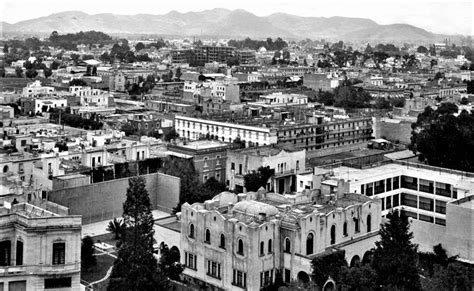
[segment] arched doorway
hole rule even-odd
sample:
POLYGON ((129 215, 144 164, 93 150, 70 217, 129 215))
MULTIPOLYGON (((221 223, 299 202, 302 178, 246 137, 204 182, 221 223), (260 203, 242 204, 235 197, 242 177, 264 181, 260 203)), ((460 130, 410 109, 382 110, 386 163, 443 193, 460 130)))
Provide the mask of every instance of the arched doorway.
POLYGON ((350 267, 354 267, 360 265, 360 257, 357 255, 356 255, 351 259, 350 266, 350 267))
POLYGON ((173 262, 180 262, 180 252, 178 247, 176 246, 174 246, 170 248, 170 260, 173 262))
POLYGON ((298 281, 302 283, 306 283, 305 284, 309 282, 310 281, 310 277, 309 276, 306 272, 302 271, 300 271, 297 275, 298 281))
POLYGON ((373 255, 372 251, 368 251, 364 253, 362 261, 362 264, 370 264, 372 260, 373 255))

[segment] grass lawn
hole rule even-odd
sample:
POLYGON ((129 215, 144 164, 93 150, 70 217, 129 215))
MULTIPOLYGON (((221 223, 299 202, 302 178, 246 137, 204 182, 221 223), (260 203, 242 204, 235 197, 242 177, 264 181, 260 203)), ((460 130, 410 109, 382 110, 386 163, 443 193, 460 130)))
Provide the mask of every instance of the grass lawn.
POLYGON ((85 281, 90 283, 98 280, 102 278, 106 275, 107 271, 113 264, 115 260, 114 258, 108 255, 99 255, 101 256, 96 256, 97 265, 91 267, 87 270, 82 269, 81 272, 81 279, 85 281))

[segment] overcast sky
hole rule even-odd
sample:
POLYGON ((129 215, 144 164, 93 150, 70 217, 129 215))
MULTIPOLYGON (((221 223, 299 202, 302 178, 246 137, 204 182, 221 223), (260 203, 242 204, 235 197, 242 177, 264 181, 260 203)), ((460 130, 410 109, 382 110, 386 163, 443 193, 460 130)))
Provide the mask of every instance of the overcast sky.
POLYGON ((77 1, 63 0, 1 0, 1 20, 11 23, 43 16, 62 11, 78 10, 91 14, 103 13, 128 14, 137 14, 141 13, 154 14, 164 14, 172 10, 176 10, 180 12, 199 11, 215 8, 244 9, 257 15, 264 16, 277 12, 283 12, 303 16, 321 16, 326 17, 339 16, 369 18, 380 24, 405 23, 414 25, 436 33, 473 35, 474 29, 473 15, 474 11, 473 0, 400 0, 396 1, 390 0, 386 1, 380 0, 292 0, 174 0, 170 1, 162 0, 81 0, 77 1))

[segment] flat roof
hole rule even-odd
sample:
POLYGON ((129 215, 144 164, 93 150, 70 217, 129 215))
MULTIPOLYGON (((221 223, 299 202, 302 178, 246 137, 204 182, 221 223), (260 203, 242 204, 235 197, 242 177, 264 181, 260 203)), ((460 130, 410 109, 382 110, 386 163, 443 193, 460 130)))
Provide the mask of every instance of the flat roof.
POLYGON ((204 149, 222 147, 227 146, 228 144, 223 142, 212 140, 196 140, 198 141, 193 141, 189 142, 186 144, 179 144, 178 146, 190 149, 196 149, 196 150, 200 149, 204 149))
POLYGON ((474 184, 474 178, 464 176, 456 173, 448 169, 436 168, 431 169, 419 167, 412 165, 405 165, 397 163, 390 163, 370 168, 361 169, 344 166, 334 167, 332 171, 334 175, 334 179, 341 179, 354 181, 365 180, 375 180, 379 177, 386 176, 386 174, 393 173, 393 175, 413 175, 414 171, 417 176, 421 176, 425 179, 439 181, 437 180, 450 181, 456 185, 462 184, 465 188, 474 184))

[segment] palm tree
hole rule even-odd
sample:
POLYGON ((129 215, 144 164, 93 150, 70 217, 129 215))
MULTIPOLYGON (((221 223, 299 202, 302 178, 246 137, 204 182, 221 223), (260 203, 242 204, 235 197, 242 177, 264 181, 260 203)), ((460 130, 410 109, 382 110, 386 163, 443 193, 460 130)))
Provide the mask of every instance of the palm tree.
POLYGON ((115 239, 120 239, 122 236, 125 230, 125 226, 122 220, 120 219, 114 218, 114 220, 110 221, 106 230, 110 232, 115 234, 115 239))

